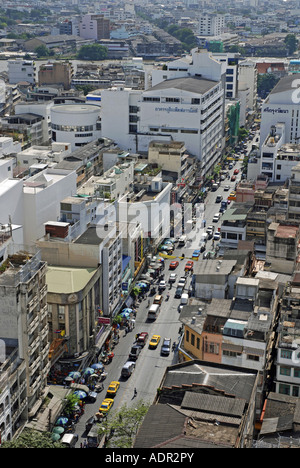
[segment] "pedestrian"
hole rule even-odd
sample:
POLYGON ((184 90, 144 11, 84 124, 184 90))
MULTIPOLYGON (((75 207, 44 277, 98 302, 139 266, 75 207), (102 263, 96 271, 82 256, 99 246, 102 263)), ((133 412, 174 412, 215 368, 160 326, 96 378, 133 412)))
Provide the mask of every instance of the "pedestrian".
POLYGON ((134 388, 134 397, 138 396, 137 395, 137 390, 138 389, 134 388))

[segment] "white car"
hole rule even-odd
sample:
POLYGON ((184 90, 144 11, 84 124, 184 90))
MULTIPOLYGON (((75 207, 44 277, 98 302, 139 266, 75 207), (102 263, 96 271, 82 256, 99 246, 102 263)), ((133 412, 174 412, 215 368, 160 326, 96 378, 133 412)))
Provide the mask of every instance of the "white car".
POLYGON ((166 287, 166 283, 163 279, 162 281, 160 281, 158 288, 161 289, 165 289, 166 287))
POLYGON ((175 273, 171 273, 169 278, 169 282, 172 283, 176 282, 177 274, 175 273))
POLYGON ((216 232, 214 235, 213 239, 217 241, 220 240, 221 234, 220 236, 220 232, 216 232))
POLYGON ((216 213, 214 216, 212 221, 214 222, 218 222, 220 218, 220 213, 216 213))

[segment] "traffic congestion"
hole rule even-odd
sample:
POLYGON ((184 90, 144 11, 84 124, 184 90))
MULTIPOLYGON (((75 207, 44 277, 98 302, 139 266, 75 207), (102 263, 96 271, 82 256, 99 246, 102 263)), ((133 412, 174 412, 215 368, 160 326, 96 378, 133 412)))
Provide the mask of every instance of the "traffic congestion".
POLYGON ((109 416, 112 410, 119 411, 123 405, 134 406, 138 398, 152 404, 166 367, 178 362, 178 351, 183 329, 178 315, 193 293, 193 284, 192 280, 195 263, 218 256, 218 245, 223 214, 234 198, 236 185, 242 176, 242 158, 251 150, 252 138, 240 146, 240 151, 229 163, 219 179, 216 187, 211 186, 204 201, 204 216, 201 230, 194 232, 198 246, 196 249, 194 240, 192 247, 187 236, 165 239, 156 255, 152 257, 150 264, 139 279, 139 284, 144 284, 142 292, 136 300, 125 326, 120 329, 119 338, 114 348, 113 356, 99 372, 94 401, 83 401, 84 410, 68 432, 73 434, 75 441, 74 447, 94 447, 99 445, 100 441, 95 429, 98 423, 109 416), (127 326, 130 321, 131 327, 127 326))

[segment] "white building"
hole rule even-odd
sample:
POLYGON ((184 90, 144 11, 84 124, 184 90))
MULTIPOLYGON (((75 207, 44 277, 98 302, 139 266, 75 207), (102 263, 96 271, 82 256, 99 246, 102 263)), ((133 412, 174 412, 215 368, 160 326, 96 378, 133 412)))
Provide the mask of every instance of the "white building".
POLYGON ((257 93, 257 66, 255 62, 249 59, 248 60, 240 61, 238 67, 238 90, 242 91, 248 88, 249 90, 249 95, 247 101, 247 111, 254 111, 256 107, 257 93))
POLYGON ((51 139, 51 116, 50 112, 51 108, 54 104, 53 102, 43 103, 22 102, 15 105, 15 115, 22 114, 35 114, 42 117, 42 121, 41 125, 42 129, 42 133, 41 138, 43 142, 48 144, 51 139))
POLYGON ((120 88, 113 88, 102 91, 102 109, 101 113, 102 127, 102 135, 113 139, 122 149, 137 152, 148 152, 149 143, 153 140, 178 141, 183 141, 188 152, 198 158, 202 163, 202 175, 208 173, 219 159, 221 153, 223 130, 224 93, 221 82, 198 77, 166 79, 149 89, 142 91, 120 88))
POLYGON ((199 16, 199 28, 198 32, 199 36, 217 36, 221 35, 224 31, 225 25, 225 15, 224 15, 204 13, 199 16))
POLYGON ((285 139, 282 143, 299 143, 300 133, 300 122, 299 115, 300 109, 299 104, 300 100, 299 85, 299 80, 293 75, 289 75, 280 79, 280 80, 263 103, 261 113, 260 141, 262 145, 264 143, 271 129, 271 126, 280 123, 285 124, 285 139))
POLYGON ((35 84, 36 81, 35 78, 36 69, 34 61, 30 60, 17 59, 15 60, 8 60, 8 68, 9 84, 16 84, 22 82, 27 82, 30 84, 35 84))
POLYGON ((71 147, 72 151, 80 147, 101 137, 100 123, 99 119, 100 113, 100 109, 98 105, 88 104, 64 104, 60 105, 56 105, 51 108, 51 116, 52 138, 52 142, 66 142, 71 143, 71 147))
POLYGON ((76 172, 72 171, 53 169, 47 169, 23 181, 23 199, 24 221, 24 242, 27 246, 33 244, 36 240, 44 235, 44 223, 50 219, 57 220, 60 215, 60 202, 68 196, 76 194, 76 172))
POLYGON ((32 146, 24 150, 17 153, 17 164, 22 167, 27 168, 34 164, 41 163, 46 163, 44 164, 53 163, 58 163, 62 161, 66 156, 71 154, 71 143, 57 143, 53 142, 50 146, 32 146))

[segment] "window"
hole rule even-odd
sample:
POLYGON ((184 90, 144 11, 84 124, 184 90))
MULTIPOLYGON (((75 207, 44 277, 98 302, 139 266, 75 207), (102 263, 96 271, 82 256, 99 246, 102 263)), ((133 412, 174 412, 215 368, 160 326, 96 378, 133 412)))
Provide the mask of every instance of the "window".
POLYGON ((258 362, 259 360, 259 356, 253 355, 247 355, 247 359, 249 360, 256 361, 258 362))
POLYGON ((186 330, 186 333, 185 338, 188 343, 189 341, 189 330, 186 330))
POLYGON ((288 359, 292 359, 292 351, 288 350, 281 349, 280 354, 281 358, 288 359))
POLYGON ((194 346, 195 346, 195 336, 192 332, 191 337, 191 345, 194 346))
POLYGON ((291 368, 289 367, 284 366, 280 366, 280 375, 289 376, 291 375, 291 368))
POLYGON ((191 104, 198 105, 200 104, 200 99, 198 98, 192 98, 191 100, 191 104))

